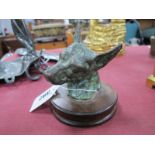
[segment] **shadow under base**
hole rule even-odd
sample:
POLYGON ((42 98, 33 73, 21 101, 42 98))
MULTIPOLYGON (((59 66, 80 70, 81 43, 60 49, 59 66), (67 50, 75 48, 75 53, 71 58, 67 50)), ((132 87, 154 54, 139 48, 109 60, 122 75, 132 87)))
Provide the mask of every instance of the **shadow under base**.
POLYGON ((116 92, 112 89, 112 87, 106 84, 102 84, 101 89, 96 92, 93 97, 89 100, 76 100, 71 97, 70 98, 67 94, 67 89, 62 88, 61 86, 58 90, 58 94, 52 99, 51 104, 52 102, 51 107, 54 113, 54 114, 58 120, 66 124, 74 126, 85 127, 91 126, 98 125, 110 119, 114 114, 116 110, 117 104, 117 96, 116 92))

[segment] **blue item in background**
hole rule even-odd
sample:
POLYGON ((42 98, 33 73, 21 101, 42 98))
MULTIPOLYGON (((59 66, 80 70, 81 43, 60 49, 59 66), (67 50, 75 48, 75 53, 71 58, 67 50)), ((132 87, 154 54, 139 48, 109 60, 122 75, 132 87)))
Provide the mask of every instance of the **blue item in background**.
POLYGON ((126 25, 126 35, 125 40, 127 43, 130 39, 135 38, 139 37, 137 36, 139 31, 139 27, 137 23, 135 22, 127 22, 126 25))

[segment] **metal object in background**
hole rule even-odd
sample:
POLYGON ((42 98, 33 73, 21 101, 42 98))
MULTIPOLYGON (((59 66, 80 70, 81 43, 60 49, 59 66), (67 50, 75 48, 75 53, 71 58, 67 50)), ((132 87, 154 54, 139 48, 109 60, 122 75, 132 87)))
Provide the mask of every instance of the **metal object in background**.
MULTIPOLYGON (((42 54, 41 51, 36 51, 36 53, 38 57, 42 56, 45 61, 46 59, 46 62, 53 61, 58 61, 59 59, 59 53, 54 52, 56 53, 53 52, 51 53, 46 52, 46 50, 42 50, 42 54)), ((26 48, 20 48, 16 50, 15 53, 16 53, 20 56, 24 56, 28 54, 28 52, 26 48)))
POLYGON ((30 72, 30 68, 32 65, 38 69, 42 64, 46 63, 51 60, 53 61, 57 61, 59 59, 59 55, 56 53, 50 54, 42 52, 44 51, 38 52, 36 52, 35 49, 33 41, 30 33, 24 21, 25 20, 17 19, 13 19, 11 20, 12 28, 17 39, 25 48, 21 48, 16 50, 15 52, 22 57, 16 59, 16 60, 8 62, 4 62, 3 60, 5 59, 7 55, 1 59, 0 64, 0 79, 4 79, 6 83, 12 83, 15 81, 15 77, 20 76, 25 73, 26 73, 26 76, 31 80, 37 80, 40 78, 40 74, 32 76, 30 72), (40 66, 37 65, 39 64, 40 66))
POLYGON ((4 79, 6 83, 12 83, 14 82, 16 77, 20 76, 25 73, 26 73, 27 77, 32 80, 36 80, 39 79, 39 76, 35 75, 37 76, 31 76, 29 72, 29 68, 32 64, 35 60, 36 62, 36 57, 32 56, 28 57, 22 57, 18 58, 15 60, 7 62, 4 61, 0 61, 0 79, 4 79))
POLYGON ((35 51, 33 42, 30 34, 28 30, 24 21, 25 20, 16 19, 12 19, 11 22, 13 31, 14 31, 15 36, 16 36, 18 41, 23 44, 23 45, 26 49, 27 50, 27 54, 26 54, 22 57, 16 59, 16 60, 8 62, 1 61, 0 64, 0 79, 4 79, 6 83, 12 83, 15 81, 15 77, 22 75, 24 73, 26 73, 27 77, 32 80, 37 80, 41 77, 40 76, 39 74, 34 76, 31 75, 29 71, 31 65, 34 65, 39 58, 36 53, 35 51))
POLYGON ((24 56, 28 54, 28 50, 25 48, 19 48, 15 50, 15 53, 19 55, 20 56, 24 56))

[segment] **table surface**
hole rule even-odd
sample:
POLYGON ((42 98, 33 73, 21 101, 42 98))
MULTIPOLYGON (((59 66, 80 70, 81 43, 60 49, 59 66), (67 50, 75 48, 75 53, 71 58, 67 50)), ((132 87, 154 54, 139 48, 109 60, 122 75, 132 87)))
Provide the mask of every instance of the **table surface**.
POLYGON ((101 125, 87 128, 73 127, 63 124, 56 119, 50 109, 48 105, 43 105, 43 106, 30 114, 29 110, 35 97, 40 94, 52 85, 44 79, 43 75, 39 81, 31 81, 26 78, 21 78, 16 80, 15 84, 10 84, 0 83, 0 134, 12 134, 16 135, 27 134, 33 135, 34 134, 58 134, 81 135, 93 134, 97 135, 112 134, 155 134, 155 90, 149 88, 146 84, 146 80, 149 75, 153 72, 153 68, 155 65, 155 60, 149 57, 149 48, 146 46, 135 46, 131 47, 126 47, 126 52, 124 56, 119 56, 114 59, 103 69, 99 71, 101 81, 111 84, 118 94, 119 100, 118 108, 116 114, 112 119, 105 123, 101 125))

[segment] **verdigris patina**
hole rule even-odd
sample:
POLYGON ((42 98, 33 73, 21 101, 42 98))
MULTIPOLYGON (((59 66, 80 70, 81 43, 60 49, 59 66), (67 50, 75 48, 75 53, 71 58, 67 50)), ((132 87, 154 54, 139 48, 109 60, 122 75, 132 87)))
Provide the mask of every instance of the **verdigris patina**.
POLYGON ((74 42, 60 54, 60 57, 58 62, 54 66, 50 67, 47 68, 43 73, 47 79, 49 81, 54 84, 61 85, 65 83, 67 83, 68 95, 73 98, 77 100, 86 100, 91 99, 95 92, 99 90, 101 86, 98 73, 97 71, 101 68, 105 66, 108 62, 114 58, 121 49, 122 45, 120 44, 106 53, 98 55, 93 51, 87 48, 84 43, 81 42, 80 37, 80 25, 78 22, 78 24, 75 31, 74 42))

